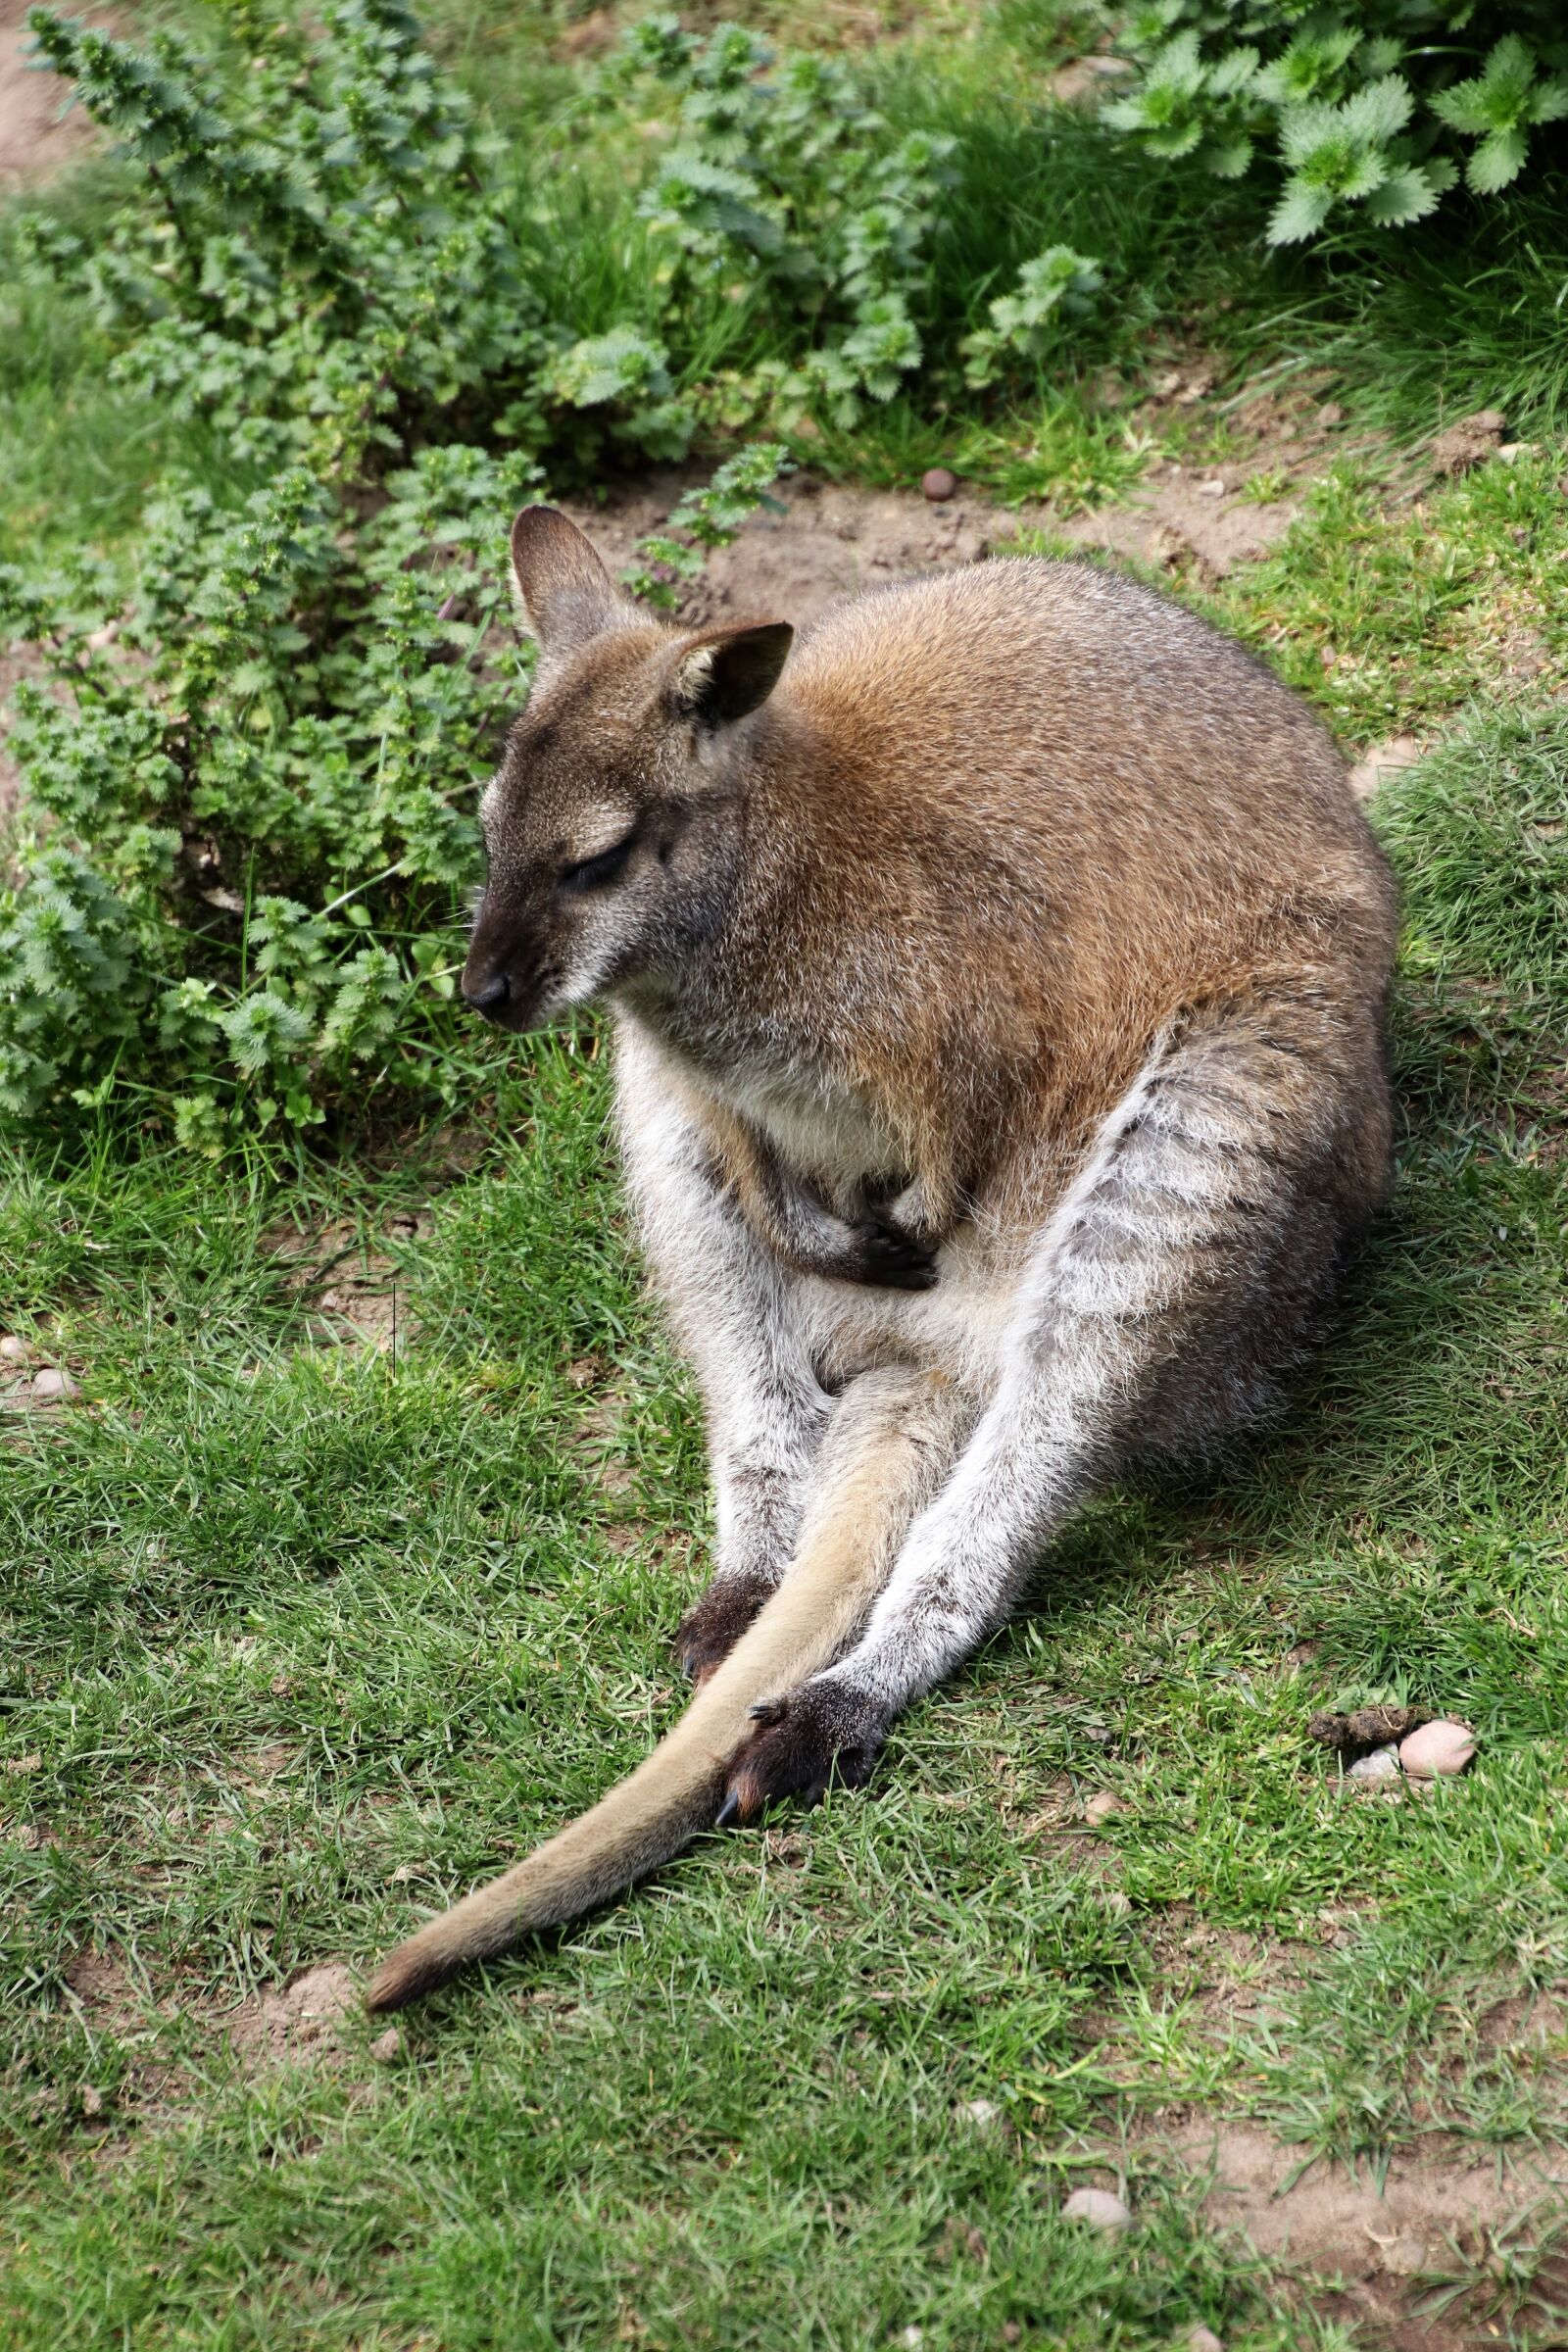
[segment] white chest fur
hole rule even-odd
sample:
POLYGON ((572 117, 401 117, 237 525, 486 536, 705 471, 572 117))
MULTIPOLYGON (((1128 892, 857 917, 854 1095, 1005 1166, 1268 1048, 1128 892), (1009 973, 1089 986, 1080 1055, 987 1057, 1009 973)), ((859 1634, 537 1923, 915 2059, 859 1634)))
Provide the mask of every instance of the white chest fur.
POLYGON ((775 1153, 783 1169, 798 1180, 815 1181, 834 1193, 852 1194, 872 1183, 905 1175, 896 1140, 864 1101, 849 1090, 820 1079, 757 1070, 710 1085, 720 1100, 757 1129, 775 1153))

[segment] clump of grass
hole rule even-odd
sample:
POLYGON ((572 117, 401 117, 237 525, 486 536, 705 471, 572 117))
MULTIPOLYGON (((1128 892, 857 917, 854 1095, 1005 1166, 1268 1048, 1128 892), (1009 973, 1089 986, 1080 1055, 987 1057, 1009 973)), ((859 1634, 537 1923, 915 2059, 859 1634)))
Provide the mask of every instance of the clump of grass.
POLYGON ((1345 740, 1357 747, 1399 732, 1425 733, 1476 696, 1544 695, 1568 673, 1568 636, 1562 595, 1568 525, 1556 480, 1561 461, 1543 449, 1510 465, 1494 462, 1458 481, 1391 495, 1387 480, 1343 462, 1308 493, 1304 516, 1273 553, 1232 574, 1213 603, 1217 615, 1265 650, 1287 679, 1316 701, 1345 740))

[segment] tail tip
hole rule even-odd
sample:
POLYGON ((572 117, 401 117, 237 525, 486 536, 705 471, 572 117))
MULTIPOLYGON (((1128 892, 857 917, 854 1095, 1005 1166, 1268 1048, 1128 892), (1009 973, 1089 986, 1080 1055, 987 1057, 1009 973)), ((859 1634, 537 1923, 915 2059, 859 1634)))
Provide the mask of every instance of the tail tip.
POLYGON ((392 1951, 379 1965, 364 1992, 364 2006, 370 2015, 379 2015, 401 2010, 424 1992, 433 1988, 449 1971, 434 1967, 421 1955, 416 1954, 412 1940, 392 1951))

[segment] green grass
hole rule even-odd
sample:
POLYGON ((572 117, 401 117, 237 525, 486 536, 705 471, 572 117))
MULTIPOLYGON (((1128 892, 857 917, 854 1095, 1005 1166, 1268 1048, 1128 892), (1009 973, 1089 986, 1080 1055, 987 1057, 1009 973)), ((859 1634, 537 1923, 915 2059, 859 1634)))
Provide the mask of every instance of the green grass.
MULTIPOLYGON (((936 388, 809 447, 830 471, 890 484, 942 461, 1005 496, 1116 496, 1143 460, 1089 388, 1102 366, 1135 383, 1162 342, 1342 370, 1355 416, 1400 432, 1486 397, 1534 417, 1542 452, 1438 490, 1341 465, 1284 544, 1201 600, 1309 694, 1352 746, 1405 728, 1439 747, 1377 804, 1406 898, 1396 1059, 1404 1119, 1397 1194, 1285 1426, 1204 1473, 1108 1496, 1052 1552, 1021 1620, 897 1731, 873 1794, 695 1849, 649 1889, 415 2012, 390 2062, 367 2026, 274 2063, 241 2047, 261 2005, 306 1967, 366 1964, 423 1914, 524 1850, 639 1758, 681 1704, 667 1638, 704 1576, 710 1531, 699 1423, 643 1298, 607 1138, 608 1077, 591 1034, 473 1057, 460 1134, 361 1127, 358 1155, 206 1164, 120 1124, 60 1147, 0 1145, 0 1322, 79 1378, 79 1405, 1 1419, 0 2346, 20 2352, 414 2352, 526 2346, 923 2347, 1154 2352, 1203 2322, 1235 2352, 1374 2351, 1379 2337, 1205 2227, 1177 2124, 1245 2120, 1309 2159, 1562 2155, 1564 2034, 1506 2021, 1568 1975, 1565 1844, 1568 1460, 1568 980, 1563 456, 1551 436, 1560 356, 1534 298, 1557 267, 1539 190, 1496 254, 1418 235, 1384 259, 1264 260, 1217 183, 1132 168, 1071 120, 1046 134, 1018 103, 1059 53, 1060 12, 1029 0, 875 53, 891 114, 964 124, 969 146, 932 267, 949 340, 981 318, 997 274, 1056 234, 1108 256, 1118 296, 1075 366, 993 405, 936 388), (1475 1771, 1423 1804, 1343 1796, 1305 1732, 1313 1708, 1381 1694, 1465 1714, 1484 1739, 1475 1771), (366 1247, 400 1306, 401 1352, 346 1344, 320 1300, 366 1247), (1091 2177, 1124 2183, 1138 2226, 1107 2241, 1060 2220, 1064 2191, 1091 2177), (1091 1840, 1080 1807, 1104 1788, 1127 1806, 1091 1840)), ((2 555, 132 533, 146 484, 169 463, 221 465, 107 380, 107 351, 79 320, 23 289, 0 338, 2 555)), ((519 181, 575 146, 585 170, 550 192, 559 291, 584 332, 621 314, 644 251, 550 15, 442 2, 435 35, 518 142, 519 181)), ((1433 2248, 1432 2289, 1521 2352, 1563 2336, 1559 2215, 1484 2247, 1433 2248)), ((678 365, 693 377, 766 350, 765 314, 698 308, 678 365)), ((50 199, 95 217, 113 166, 50 199)))
POLYGON ((1568 683, 1568 521, 1560 486, 1561 448, 1548 444, 1511 464, 1492 464, 1452 484, 1405 484, 1390 510, 1388 485, 1352 463, 1341 463, 1312 490, 1305 518, 1274 553, 1228 580, 1217 607, 1220 616, 1269 654, 1290 682, 1313 696, 1344 739, 1362 745, 1410 728, 1425 733, 1477 695, 1544 698, 1568 683))

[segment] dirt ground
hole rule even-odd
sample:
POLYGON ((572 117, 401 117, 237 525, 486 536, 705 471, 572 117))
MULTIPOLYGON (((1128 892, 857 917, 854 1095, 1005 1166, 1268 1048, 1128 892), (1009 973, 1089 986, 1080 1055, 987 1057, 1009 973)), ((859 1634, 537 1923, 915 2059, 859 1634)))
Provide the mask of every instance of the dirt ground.
MULTIPOLYGON (((752 614, 775 615, 807 627, 836 601, 909 573, 972 562, 1013 531, 1012 518, 972 498, 932 505, 916 494, 833 485, 807 471, 789 477, 772 492, 783 512, 758 511, 731 546, 713 552, 705 573, 682 599, 679 616, 693 625, 752 614)), ((616 486, 604 501, 570 497, 560 502, 587 533, 613 574, 630 562, 639 538, 659 527, 677 499, 703 476, 700 470, 672 470, 646 475, 635 487, 616 486)))
MULTIPOLYGON (((26 13, 33 0, 0 0, 0 200, 46 178, 79 158, 97 134, 83 111, 74 106, 66 111, 70 89, 55 74, 37 71, 27 60, 32 38, 26 27, 26 13)), ((71 10, 90 22, 104 22, 101 12, 71 10)))
MULTIPOLYGON (((681 617, 696 626, 741 613, 775 614, 808 626, 833 602, 913 572, 963 564, 1007 548, 1026 530, 1043 528, 1069 545, 1109 552, 1157 568, 1187 565, 1210 582, 1265 552, 1285 535, 1299 511, 1298 494, 1340 451, 1341 413, 1307 388, 1286 395, 1264 388, 1239 406, 1231 421, 1236 454, 1220 465, 1191 465, 1173 457, 1159 458, 1125 502, 1086 514, 1058 517, 1047 504, 1004 509, 962 487, 951 501, 930 503, 916 490, 868 490, 827 481, 806 468, 774 487, 777 510, 756 514, 732 546, 712 554, 707 572, 682 600, 681 617), (1244 493, 1262 474, 1281 485, 1281 494, 1261 504, 1244 493)), ((594 541, 612 571, 626 565, 640 537, 658 527, 676 501, 702 474, 691 469, 669 469, 610 490, 603 499, 569 498, 561 502, 594 541)), ((1155 433, 1166 416, 1209 400, 1212 371, 1198 364, 1170 370, 1136 421, 1155 433)))
POLYGON ((1203 2211, 1217 2230, 1238 2234, 1271 2262, 1321 2282, 1306 2290, 1318 2315, 1360 2328, 1386 2352, 1468 2352, 1477 2342, 1475 2306, 1467 2293, 1443 2311, 1439 2279, 1483 2267, 1487 2252, 1526 2221, 1536 2234, 1548 2215, 1562 2214, 1564 2182, 1559 2170, 1528 2155, 1519 2162, 1486 2162, 1440 2149, 1392 2158, 1382 2178, 1324 2160, 1302 2169, 1304 2153, 1253 2127, 1193 2122, 1168 2142, 1171 2159, 1204 2183, 1203 2211))

